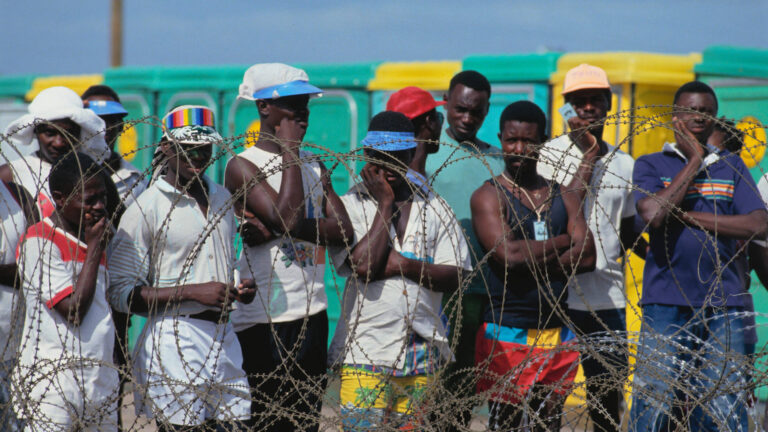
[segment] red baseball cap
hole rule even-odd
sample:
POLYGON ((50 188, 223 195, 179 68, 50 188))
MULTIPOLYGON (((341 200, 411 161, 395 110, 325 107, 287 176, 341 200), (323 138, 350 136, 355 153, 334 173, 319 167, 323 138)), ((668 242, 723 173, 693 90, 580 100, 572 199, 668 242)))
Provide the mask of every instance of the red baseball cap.
POLYGON ((386 111, 392 111, 399 112, 405 115, 410 119, 412 119, 446 103, 443 101, 436 101, 430 93, 420 88, 413 86, 408 86, 392 94, 389 99, 386 106, 386 111))

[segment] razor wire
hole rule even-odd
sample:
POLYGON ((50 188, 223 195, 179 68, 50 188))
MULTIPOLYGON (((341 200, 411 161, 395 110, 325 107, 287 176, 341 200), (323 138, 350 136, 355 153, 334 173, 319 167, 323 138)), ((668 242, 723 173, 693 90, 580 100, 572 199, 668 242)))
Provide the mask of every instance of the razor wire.
MULTIPOLYGON (((638 327, 643 315, 636 299, 643 271, 636 265, 626 267, 627 330, 610 329, 590 306, 588 311, 602 331, 585 335, 579 333, 569 345, 557 344, 544 352, 530 349, 521 361, 500 375, 489 370, 489 359, 478 359, 471 368, 447 370, 448 362, 440 363, 420 386, 407 384, 392 370, 410 354, 408 340, 415 332, 412 327, 402 337, 402 347, 388 364, 371 364, 381 369, 372 388, 359 384, 357 404, 379 409, 366 411, 345 409, 340 393, 341 365, 329 360, 323 377, 301 378, 285 373, 299 355, 300 345, 283 347, 284 369, 250 377, 257 381, 276 380, 285 385, 283 394, 256 392, 252 397, 267 407, 265 415, 242 428, 265 431, 275 419, 289 420, 297 431, 316 423, 320 430, 341 430, 357 423, 357 430, 526 430, 592 430, 589 409, 606 412, 598 402, 584 398, 584 379, 571 383, 568 379, 535 385, 522 390, 517 381, 536 364, 543 369, 556 353, 572 351, 602 364, 608 372, 588 383, 599 392, 620 389, 625 398, 618 430, 634 430, 629 418, 629 405, 641 394, 656 413, 670 416, 672 430, 685 430, 702 415, 710 417, 720 430, 726 430, 728 419, 738 415, 723 403, 733 394, 747 407, 751 428, 760 430, 764 419, 754 392, 768 384, 765 348, 757 346, 753 355, 731 351, 728 339, 705 342, 700 333, 684 327, 671 337, 638 327), (488 424, 495 393, 518 393, 521 400, 506 407, 515 423, 488 424), (305 413, 286 403, 288 393, 300 397, 312 394, 323 402, 318 413, 305 413), (458 378, 468 392, 457 395, 445 383, 452 378, 458 378), (637 380, 638 371, 667 388, 663 395, 656 386, 637 380), (472 419, 467 425, 457 419, 456 410, 472 410, 472 419), (495 382, 487 391, 476 391, 479 380, 486 378, 495 382), (398 403, 409 404, 406 410, 397 415, 398 403)), ((60 399, 58 409, 70 413, 75 431, 100 423, 113 427, 121 410, 121 431, 150 431, 169 426, 165 420, 177 414, 154 405, 155 419, 136 413, 136 399, 146 396, 150 383, 138 383, 134 373, 147 365, 137 363, 127 345, 119 346, 127 364, 80 357, 76 351, 55 360, 35 351, 40 335, 20 333, 31 325, 27 320, 48 312, 42 303, 25 312, 23 291, 18 285, 5 290, 1 301, 10 304, 1 320, 6 337, 2 349, 2 418, 7 431, 30 419, 50 425, 39 430, 61 430, 48 415, 52 408, 39 404, 41 392, 62 393, 70 386, 79 387, 79 394, 88 395, 93 391, 76 375, 84 369, 99 367, 119 371, 126 379, 124 388, 100 389, 109 393, 100 407, 60 399), (35 352, 33 366, 26 369, 19 364, 20 351, 35 352)), ((247 389, 237 388, 208 375, 202 364, 221 364, 224 348, 191 346, 180 325, 180 302, 163 306, 154 305, 146 315, 168 317, 176 346, 166 348, 177 353, 186 376, 185 381, 152 370, 156 385, 168 387, 167 399, 179 399, 178 394, 191 392, 222 419, 239 420, 223 400, 233 397, 251 398, 247 389), (205 356, 192 362, 183 361, 191 349, 205 356)), ((307 282, 307 289, 322 289, 338 298, 341 315, 337 324, 347 330, 343 353, 355 346, 365 354, 367 348, 355 345, 361 319, 378 299, 366 296, 369 282, 360 277, 343 277, 334 269, 321 288, 307 282), (354 315, 342 306, 350 292, 363 293, 354 315)), ((453 324, 445 336, 454 355, 459 348, 463 314, 474 313, 461 307, 470 280, 478 277, 486 288, 485 301, 490 297, 488 268, 496 250, 471 250, 473 269, 458 273, 459 288, 442 296, 444 321, 453 324)), ((373 160, 360 149, 342 153, 312 143, 302 143, 301 164, 323 162, 327 176, 339 171, 354 179, 350 187, 363 182, 355 169, 373 161, 405 178, 408 169, 402 163, 373 160)), ((631 132, 615 147, 629 149, 634 138, 650 131, 668 130, 670 137, 675 130, 668 118, 682 110, 678 106, 648 105, 606 117, 605 126, 628 125, 631 132)), ((694 308, 691 315, 699 328, 707 329, 722 316, 739 324, 725 333, 761 330, 768 311, 731 311, 727 308, 694 308)), ((192 252, 167 286, 185 285, 205 242, 209 241, 227 214, 210 214, 204 231, 187 233, 192 252)), ((551 307, 552 315, 575 333, 574 324, 558 298, 552 298, 549 269, 528 263, 541 299, 551 307)), ((282 153, 276 153, 270 167, 227 198, 225 208, 240 212, 247 207, 246 196, 250 188, 266 188, 266 178, 283 173, 282 153)), ((169 246, 167 235, 175 227, 172 212, 161 218, 151 250, 143 257, 150 268, 163 260, 169 246)), ((235 156, 257 139, 252 133, 226 139, 215 148, 206 169, 235 156)), ((141 175, 150 182, 157 182, 167 162, 154 142, 134 151, 152 151, 153 162, 141 175)), ((439 168, 418 185, 412 179, 407 182, 413 196, 437 196, 429 183, 442 174, 439 168)), ((272 232, 285 245, 284 256, 306 253, 291 232, 272 232)), ((719 255, 717 237, 702 229, 702 248, 689 253, 705 254, 705 244, 712 244, 719 255)), ((618 225, 607 232, 592 232, 596 249, 601 250, 601 238, 620 236, 618 225)), ((157 118, 148 117, 126 123, 126 127, 161 127, 157 118)), ((64 325, 53 329, 62 344, 71 341, 73 329, 64 325)), ((457 256, 470 233, 460 231, 461 238, 450 238, 451 251, 457 256)), ((440 207, 423 211, 451 216, 451 208, 444 200, 429 201, 440 207)), ((721 265, 733 265, 746 254, 749 242, 741 242, 740 250, 721 265)), ((566 283, 578 294, 582 292, 571 269, 566 269, 566 283)), ((269 270, 286 262, 267 260, 246 265, 269 270)), ((358 240, 349 233, 340 249, 348 256, 358 240)), ((329 199, 321 181, 306 186, 305 193, 319 193, 329 199)), ((242 244, 243 219, 239 219, 235 244, 239 250, 250 246, 242 244)), ((454 229, 455 219, 443 218, 438 221, 439 231, 454 229)), ((309 303, 297 339, 302 340, 308 331, 309 303)), ((511 201, 498 191, 498 209, 510 209, 511 201)), ((426 217, 415 217, 420 233, 428 230, 426 217)), ((29 227, 23 226, 1 236, 17 238, 29 227)), ((36 263, 24 262, 25 266, 46 267, 45 254, 36 263)), ((431 346, 441 334, 420 335, 431 346)), ((543 332, 533 332, 528 338, 536 346, 543 332)), ((679 209, 671 209, 670 217, 683 223, 679 209)), ((592 212, 609 212, 596 199, 592 212)), ((638 191, 631 179, 626 179, 625 191, 638 191)), ((496 175, 486 160, 480 160, 488 170, 488 180, 496 175)), ((116 229, 122 209, 117 209, 111 221, 116 229)), ((514 289, 514 278, 505 277, 505 289, 514 289)), ((329 255, 325 266, 343 266, 329 255)), ((726 130, 733 129, 721 119, 712 119, 726 130)), ((208 422, 200 430, 216 430, 214 422, 208 422)), ((218 325, 214 339, 221 337, 225 327, 218 325)), ((1 135, 0 141, 11 145, 9 135, 1 135)), ((231 307, 220 312, 225 323, 231 307)), ((183 205, 179 194, 171 207, 183 205)), ((719 282, 722 270, 710 277, 719 282)), ((5 200, 0 206, 10 208, 14 204, 5 200)), ((499 238, 495 247, 503 247, 504 238, 499 238)), ((156 337, 145 330, 140 337, 156 337)), ((597 191, 586 189, 588 199, 597 191)), ((28 191, 34 199, 41 191, 28 191)), ((567 374, 579 366, 571 363, 567 374)), ((615 150, 601 157, 611 159, 615 150)), ((707 258, 720 262, 720 255, 707 258)), ((181 408, 196 411, 195 405, 181 408)), ((40 178, 39 190, 47 179, 40 178)), ((335 190, 340 197, 347 191, 335 190)), ((448 163, 461 163, 461 157, 448 163)))

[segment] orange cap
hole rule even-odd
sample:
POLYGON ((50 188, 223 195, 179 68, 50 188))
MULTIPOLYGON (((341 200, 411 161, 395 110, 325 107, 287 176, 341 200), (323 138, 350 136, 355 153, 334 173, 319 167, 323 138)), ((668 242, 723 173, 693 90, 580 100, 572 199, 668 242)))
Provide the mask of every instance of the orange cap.
POLYGON ((606 72, 601 68, 584 63, 568 71, 565 76, 562 95, 572 92, 585 89, 610 89, 610 84, 608 80, 606 72))

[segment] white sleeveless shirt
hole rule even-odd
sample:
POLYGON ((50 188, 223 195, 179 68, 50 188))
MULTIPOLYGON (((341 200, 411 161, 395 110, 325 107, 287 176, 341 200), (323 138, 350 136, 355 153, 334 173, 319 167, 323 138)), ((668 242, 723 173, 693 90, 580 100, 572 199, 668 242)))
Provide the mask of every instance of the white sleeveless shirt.
MULTIPOLYGON (((252 247, 244 245, 239 262, 241 278, 253 278, 258 286, 255 299, 248 305, 240 304, 230 317, 237 332, 260 323, 293 321, 321 312, 327 308, 327 298, 324 289, 325 257, 325 248, 316 244, 296 239, 287 234, 281 234, 276 238, 263 244, 252 247)), ((302 177, 305 200, 305 218, 323 218, 323 190, 320 163, 312 160, 313 154, 305 151, 300 151, 302 177)), ((282 177, 281 165, 283 156, 253 146, 238 155, 252 163, 267 175, 267 183, 279 193, 282 177)))

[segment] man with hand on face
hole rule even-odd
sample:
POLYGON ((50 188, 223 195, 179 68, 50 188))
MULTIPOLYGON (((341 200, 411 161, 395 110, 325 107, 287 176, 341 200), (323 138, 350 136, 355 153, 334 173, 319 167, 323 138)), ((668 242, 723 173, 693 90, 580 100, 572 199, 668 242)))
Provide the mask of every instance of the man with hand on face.
POLYGON ((477 332, 476 361, 480 379, 477 391, 488 392, 490 413, 489 424, 491 430, 509 430, 529 427, 536 431, 559 430, 562 406, 571 389, 577 371, 579 354, 573 345, 573 335, 566 325, 567 282, 574 274, 593 271, 596 259, 595 244, 580 208, 580 200, 563 186, 545 179, 537 173, 538 149, 545 139, 546 117, 539 107, 528 101, 519 101, 507 106, 501 116, 499 133, 506 166, 501 175, 491 178, 474 193, 471 200, 473 226, 484 251, 490 254, 491 279, 489 285, 491 301, 484 314, 482 327, 477 332))
POLYGON ((764 238, 768 221, 768 215, 750 174, 739 155, 707 145, 717 113, 718 104, 713 90, 703 82, 693 81, 679 87, 674 98, 675 143, 665 143, 662 151, 637 158, 633 174, 638 214, 647 225, 650 237, 650 247, 645 264, 641 302, 643 318, 633 385, 634 391, 630 420, 630 431, 659 431, 677 427, 685 429, 713 431, 722 430, 747 431, 747 376, 744 372, 744 306, 743 297, 746 275, 734 259, 751 240, 764 238))
POLYGON ((156 418, 164 431, 185 430, 203 431, 218 428, 243 428, 249 417, 250 403, 247 378, 242 368, 242 352, 229 318, 230 309, 252 302, 255 294, 255 284, 251 279, 236 280, 234 244, 236 228, 230 193, 203 174, 210 163, 213 145, 220 145, 222 139, 214 127, 213 111, 202 106, 182 106, 171 111, 163 119, 163 138, 159 145, 165 159, 159 176, 126 211, 112 245, 109 260, 111 279, 109 297, 113 307, 119 311, 147 315, 148 321, 137 342, 133 374, 136 384, 135 400, 137 413, 156 418))
POLYGON ((232 320, 243 348, 244 366, 251 385, 254 426, 260 430, 317 430, 326 380, 328 327, 327 302, 324 283, 325 267, 325 246, 346 246, 345 236, 353 231, 343 205, 331 186, 330 175, 318 155, 300 149, 308 125, 310 96, 321 94, 322 90, 309 84, 306 72, 281 63, 253 65, 245 73, 237 98, 254 101, 259 111, 261 126, 256 143, 228 162, 225 175, 225 185, 236 197, 244 219, 241 228, 245 245, 239 263, 242 274, 255 279, 259 288, 255 302, 234 311, 232 320))
POLYGON ((617 431, 621 423, 620 410, 625 382, 628 376, 628 346, 626 342, 626 299, 621 256, 632 249, 644 258, 647 245, 644 239, 634 233, 635 203, 631 180, 634 161, 628 154, 602 140, 606 116, 611 107, 611 91, 606 72, 596 66, 582 64, 566 72, 562 94, 566 102, 572 106, 576 115, 567 120, 571 132, 548 142, 541 151, 537 171, 545 178, 566 185, 582 204, 586 220, 591 231, 600 235, 594 240, 597 245, 597 260, 595 271, 578 274, 568 284, 568 306, 570 323, 582 342, 583 351, 582 364, 586 378, 586 390, 590 415, 597 431, 617 431))
POLYGON ((110 149, 110 154, 105 164, 116 187, 125 207, 129 206, 146 188, 146 183, 143 178, 142 172, 125 160, 115 148, 118 139, 124 128, 123 120, 128 113, 122 105, 116 92, 107 85, 92 85, 81 96, 85 107, 97 114, 105 123, 105 140, 110 149))
POLYGON ((108 280, 105 252, 111 233, 107 202, 106 183, 111 180, 101 172, 101 166, 82 153, 71 153, 64 157, 52 168, 48 182, 55 209, 51 216, 29 228, 19 244, 17 256, 26 308, 19 362, 14 375, 14 404, 20 417, 26 421, 27 430, 54 430, 117 431, 117 416, 118 372, 112 365, 115 331, 106 294, 108 280))
POLYGON ((446 415, 455 417, 454 431, 458 424, 466 428, 471 420, 472 406, 468 399, 474 395, 476 376, 472 370, 474 366, 474 336, 482 322, 482 313, 488 298, 488 267, 476 265, 484 255, 472 228, 469 202, 473 192, 488 178, 503 171, 504 165, 501 150, 477 138, 477 134, 488 112, 491 93, 490 83, 483 75, 475 71, 469 70, 458 73, 451 79, 448 92, 444 95, 447 124, 440 139, 439 151, 428 158, 426 165, 426 173, 435 193, 447 202, 455 214, 468 241, 475 276, 465 282, 464 291, 458 296, 452 296, 445 308, 450 321, 451 339, 455 345, 456 362, 452 363, 444 376, 444 383, 448 397, 445 401, 457 401, 447 406, 446 415))
POLYGON ((376 115, 370 122, 368 133, 362 143, 368 162, 361 171, 362 182, 354 186, 342 198, 352 223, 354 236, 351 248, 332 248, 332 256, 341 276, 349 276, 343 298, 343 313, 332 342, 329 363, 341 366, 341 400, 344 430, 369 430, 380 427, 421 429, 428 424, 425 392, 434 381, 434 374, 452 358, 441 311, 443 293, 454 292, 461 284, 464 273, 471 270, 467 247, 456 220, 441 198, 432 193, 410 185, 405 176, 417 145, 414 139, 412 122, 402 113, 386 111, 376 115))

